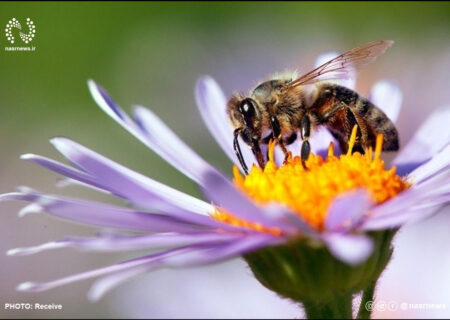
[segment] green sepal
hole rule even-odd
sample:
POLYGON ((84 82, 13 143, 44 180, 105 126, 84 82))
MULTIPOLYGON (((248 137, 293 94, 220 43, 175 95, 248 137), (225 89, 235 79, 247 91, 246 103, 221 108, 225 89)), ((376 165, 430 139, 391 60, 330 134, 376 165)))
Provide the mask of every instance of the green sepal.
MULTIPOLYGON (((377 280, 389 261, 392 254, 391 241, 397 229, 392 229, 367 233, 374 240, 374 249, 372 255, 364 262, 356 266, 351 266, 336 259, 323 244, 319 244, 304 237, 291 240, 284 244, 265 248, 248 254, 244 257, 255 276, 264 286, 282 296, 303 304, 308 314, 308 305, 312 312, 319 310, 328 310, 335 309, 336 302, 350 299, 350 310, 352 295, 357 293, 372 285, 377 280)), ((343 305, 342 309, 349 309, 343 305)))

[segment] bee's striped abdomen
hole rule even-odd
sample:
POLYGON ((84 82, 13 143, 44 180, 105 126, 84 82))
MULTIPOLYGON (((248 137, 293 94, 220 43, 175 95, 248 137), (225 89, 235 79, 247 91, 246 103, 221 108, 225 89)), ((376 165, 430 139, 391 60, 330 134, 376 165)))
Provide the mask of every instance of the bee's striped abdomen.
POLYGON ((391 120, 387 117, 385 113, 364 97, 352 90, 336 84, 327 83, 318 87, 318 94, 311 110, 315 112, 323 125, 327 126, 338 139, 342 147, 348 143, 352 127, 357 121, 360 131, 358 135, 357 143, 366 148, 370 147, 374 148, 377 134, 383 134, 384 139, 383 148, 384 151, 397 151, 399 147, 397 130, 391 120))
POLYGON ((376 136, 379 134, 383 134, 383 151, 395 151, 399 149, 398 133, 396 128, 392 121, 388 118, 384 112, 365 98, 361 96, 359 96, 356 103, 352 108, 357 115, 365 121, 367 128, 368 134, 373 141, 370 141, 370 145, 374 145, 376 136))

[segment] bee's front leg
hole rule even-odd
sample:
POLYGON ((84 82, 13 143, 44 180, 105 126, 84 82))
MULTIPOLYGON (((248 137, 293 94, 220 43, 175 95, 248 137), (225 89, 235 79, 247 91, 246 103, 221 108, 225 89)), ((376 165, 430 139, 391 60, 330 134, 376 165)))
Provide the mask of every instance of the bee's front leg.
POLYGON ((265 168, 265 162, 259 143, 259 141, 255 139, 253 139, 251 149, 257 160, 258 164, 262 170, 263 169, 265 168))

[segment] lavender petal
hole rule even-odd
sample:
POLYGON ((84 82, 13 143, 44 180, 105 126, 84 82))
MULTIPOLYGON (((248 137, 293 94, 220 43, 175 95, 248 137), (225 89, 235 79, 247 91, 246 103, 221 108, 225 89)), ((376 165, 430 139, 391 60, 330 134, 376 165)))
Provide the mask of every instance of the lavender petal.
POLYGON ((349 234, 333 233, 328 233, 323 235, 323 239, 331 253, 338 259, 348 264, 353 265, 357 265, 365 261, 371 254, 373 250, 373 241, 368 236, 362 235, 349 234))
POLYGON ((69 198, 45 195, 34 192, 22 193, 24 192, 18 192, 0 195, 0 201, 29 201, 36 205, 36 209, 47 212, 58 217, 90 225, 115 228, 148 231, 163 231, 182 232, 197 231, 203 227, 208 226, 216 227, 221 226, 209 217, 203 216, 198 216, 205 218, 205 224, 191 223, 168 216, 137 211, 100 203, 69 198))
POLYGON ((394 124, 397 120, 401 109, 403 98, 402 92, 398 86, 394 82, 387 80, 379 80, 372 88, 369 96, 369 100, 383 111, 388 117, 394 124))
POLYGON ((286 239, 282 237, 274 236, 267 234, 263 234, 254 234, 216 246, 201 247, 196 250, 191 250, 179 255, 168 257, 164 260, 165 267, 170 267, 177 268, 175 267, 198 266, 218 262, 230 258, 240 256, 244 254, 261 248, 280 244, 286 241, 286 239))
MULTIPOLYGON (((113 164, 111 170, 116 170, 115 175, 109 176, 114 179, 107 180, 100 177, 94 177, 86 173, 47 158, 40 156, 27 154, 21 158, 33 162, 50 170, 66 176, 106 192, 110 192, 116 196, 126 199, 139 206, 152 210, 171 212, 188 212, 185 217, 193 215, 191 212, 205 215, 213 211, 213 207, 206 203, 162 184, 119 165, 115 165, 110 160, 105 162, 105 166, 113 164), (136 180, 126 175, 134 173, 136 180), (121 174, 121 170, 126 172, 121 174), (138 180, 143 181, 141 184, 138 180)), ((98 155, 100 159, 109 160, 102 157, 98 155)), ((102 164, 99 164, 99 168, 102 168, 102 164)))
MULTIPOLYGON (((195 96, 199 112, 207 128, 230 160, 242 170, 238 160, 233 149, 233 130, 231 126, 230 121, 226 112, 226 98, 220 87, 214 79, 208 76, 202 76, 197 82, 195 90, 195 96)), ((254 162, 255 164, 255 159, 250 149, 243 143, 242 139, 239 138, 242 153, 249 169, 254 162)))
POLYGON ((114 278, 109 278, 108 282, 112 282, 111 285, 105 284, 97 284, 101 289, 94 289, 90 296, 94 298, 102 295, 95 294, 97 290, 101 293, 107 292, 102 287, 106 289, 111 289, 114 284, 120 283, 122 278, 127 279, 122 272, 135 275, 161 267, 179 267, 188 265, 193 266, 206 264, 241 255, 250 251, 258 249, 265 246, 279 244, 283 239, 276 237, 261 234, 247 237, 239 240, 231 241, 229 243, 202 247, 190 246, 165 251, 124 262, 114 265, 101 268, 55 280, 49 282, 39 283, 29 282, 23 283, 17 287, 17 290, 31 292, 38 292, 47 290, 61 286, 70 283, 94 277, 115 273, 119 277, 118 281, 114 281, 114 278), (136 272, 130 271, 135 270, 136 272))
POLYGON ((367 190, 356 190, 358 191, 353 191, 340 196, 333 201, 329 208, 325 222, 325 227, 327 231, 341 232, 345 232, 354 228, 361 220, 371 205, 370 199, 366 191, 367 190))
POLYGON ((89 184, 70 178, 65 178, 58 180, 55 184, 56 187, 61 188, 65 188, 73 186, 80 186, 86 188, 102 193, 111 195, 112 193, 107 190, 103 189, 100 188, 93 185, 89 184))
POLYGON ((84 172, 69 166, 65 165, 54 160, 39 155, 29 154, 23 154, 20 158, 27 161, 37 164, 47 169, 62 175, 76 180, 89 185, 100 188, 104 190, 103 185, 97 181, 92 177, 84 172))
POLYGON ((217 172, 218 171, 196 153, 188 146, 151 111, 141 106, 136 106, 134 109, 134 116, 135 120, 142 132, 145 136, 147 141, 152 145, 152 149, 177 169, 188 176, 198 184, 202 185, 201 179, 205 171, 213 171, 217 172), (189 158, 189 162, 185 160, 189 158))
POLYGON ((450 166, 450 145, 447 145, 443 150, 439 152, 430 160, 409 173, 408 177, 409 177, 413 180, 415 184, 419 184, 424 181, 432 177, 436 174, 443 171, 448 170, 450 166))
MULTIPOLYGON (((399 214, 382 217, 375 219, 366 220, 368 221, 360 229, 366 231, 381 230, 386 229, 397 228, 406 224, 414 223, 428 218, 434 214, 438 213, 445 205, 434 205, 429 207, 425 207, 411 208, 399 214)), ((445 202, 448 203, 450 196, 448 196, 445 202)))
POLYGON ((56 249, 65 248, 70 246, 68 242, 64 241, 51 241, 53 242, 48 242, 37 246, 22 248, 16 248, 8 250, 6 254, 9 256, 22 256, 35 254, 44 251, 56 249))
POLYGON ((335 155, 339 155, 341 152, 338 141, 334 138, 330 132, 324 127, 319 127, 313 134, 309 140, 311 145, 312 152, 325 158, 328 154, 328 149, 331 141, 333 143, 334 153, 335 155))
POLYGON ((152 210, 171 211, 175 213, 179 211, 191 212, 191 219, 196 215, 208 215, 215 210, 210 204, 174 189, 127 168, 83 146, 66 138, 55 138, 51 141, 60 152, 68 159, 104 185, 108 187, 114 193, 120 192, 123 197, 138 205, 152 210))
POLYGON ((85 251, 90 251, 111 252, 129 250, 156 249, 196 245, 214 245, 239 239, 245 236, 241 234, 223 233, 217 233, 216 231, 202 232, 198 230, 187 230, 191 232, 187 234, 179 233, 161 233, 157 234, 108 236, 90 237, 67 237, 60 241, 54 241, 31 247, 17 248, 8 250, 7 254, 11 256, 21 256, 34 254, 49 250, 71 247, 77 249, 85 251))
POLYGON ((201 175, 203 169, 215 170, 183 142, 157 118, 148 111, 144 113, 144 108, 140 107, 135 115, 137 122, 133 121, 113 100, 102 87, 90 79, 87 84, 94 99, 99 106, 104 111, 124 128, 148 147, 158 154, 177 169, 197 183, 202 183, 198 179, 201 175), (166 145, 157 141, 165 136, 170 134, 170 138, 164 139, 171 144, 166 145), (156 126, 165 132, 161 133, 152 131, 152 126, 156 126), (190 160, 189 165, 186 164, 185 157, 187 154, 190 160), (172 145, 169 153, 167 148, 172 145))
MULTIPOLYGON (((210 172, 205 175, 204 179, 205 183, 204 194, 217 206, 222 207, 236 216, 251 222, 260 223, 266 227, 276 227, 289 234, 298 233, 300 229, 289 221, 295 219, 300 220, 297 216, 289 212, 286 208, 278 206, 264 205, 258 206, 254 203, 245 195, 234 187, 230 182, 219 175, 210 172)), ((302 224, 307 228, 306 222, 302 224)), ((303 223, 299 220, 299 225, 303 223)))
POLYGON ((90 302, 96 302, 100 300, 106 293, 127 280, 144 273, 149 272, 158 268, 160 263, 156 262, 152 265, 148 265, 138 266, 133 268, 120 271, 102 277, 95 281, 92 285, 87 294, 87 297, 90 302))
POLYGON ((435 176, 419 185, 412 188, 406 191, 394 198, 376 207, 371 211, 371 215, 364 220, 360 227, 361 230, 374 230, 388 226, 399 226, 408 222, 417 220, 421 217, 423 218, 432 213, 439 208, 449 203, 450 199, 450 185, 448 182, 450 178, 450 174, 446 173, 435 176))
POLYGON ((126 270, 120 271, 110 275, 101 278, 94 283, 89 291, 88 296, 91 301, 96 301, 102 297, 105 293, 124 281, 132 277, 158 268, 167 267, 173 267, 196 266, 214 263, 225 259, 240 256, 250 251, 256 250, 262 247, 278 244, 285 240, 279 238, 266 235, 256 235, 216 246, 200 247, 161 259, 158 263, 148 266, 139 266, 126 270))
POLYGON ((169 256, 182 253, 189 250, 191 248, 178 248, 145 256, 140 258, 126 261, 121 263, 100 268, 77 274, 51 281, 41 283, 29 282, 21 283, 16 289, 20 291, 31 292, 39 292, 48 290, 67 284, 116 272, 146 265, 148 269, 150 267, 165 257, 169 257, 169 256))
POLYGON ((375 207, 372 211, 373 217, 380 217, 399 213, 404 211, 413 206, 418 205, 434 197, 438 197, 445 194, 450 191, 450 185, 448 182, 450 178, 450 172, 444 172, 434 176, 419 184, 413 186, 409 189, 401 193, 394 198, 382 204, 375 207))
POLYGON ((400 152, 394 160, 392 165, 396 165, 398 174, 405 175, 411 172, 432 158, 437 153, 445 148, 450 142, 450 130, 448 130, 448 125, 450 122, 450 107, 446 106, 435 111, 431 114, 416 132, 416 133, 406 146, 400 152))

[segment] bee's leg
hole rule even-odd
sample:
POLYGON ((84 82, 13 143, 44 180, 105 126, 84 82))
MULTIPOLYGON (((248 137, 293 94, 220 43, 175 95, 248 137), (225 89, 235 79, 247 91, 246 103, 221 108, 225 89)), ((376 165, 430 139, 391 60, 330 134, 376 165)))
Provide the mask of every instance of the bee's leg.
POLYGON ((286 161, 288 157, 288 151, 285 145, 281 135, 281 128, 279 122, 277 118, 273 116, 271 116, 270 121, 271 119, 271 122, 273 138, 278 144, 282 150, 285 157, 284 161, 286 161))
MULTIPOLYGON (((265 137, 266 138, 261 139, 260 143, 264 145, 268 145, 269 143, 273 138, 273 134, 271 132, 270 134, 265 137)), ((269 159, 269 148, 266 148, 266 159, 269 159)))
MULTIPOLYGON (((297 140, 297 133, 293 132, 289 137, 285 138, 282 139, 283 147, 286 146, 290 145, 297 140)), ((274 139, 273 137, 273 133, 270 133, 270 134, 261 140, 261 144, 267 145, 270 141, 274 139)), ((268 155, 269 153, 269 149, 267 149, 266 155, 266 159, 270 158, 269 157, 268 155)), ((287 158, 287 156, 285 159, 286 162, 287 158)))
POLYGON ((285 156, 284 161, 283 163, 286 164, 288 160, 290 152, 287 150, 286 146, 291 144, 296 141, 297 137, 297 133, 294 132, 289 136, 288 137, 281 140, 280 141, 280 146, 281 146, 285 156))
POLYGON ((238 141, 238 137, 241 131, 241 129, 236 129, 234 132, 234 136, 233 145, 235 153, 240 163, 242 168, 246 175, 248 175, 248 168, 243 157, 240 146, 238 141))
POLYGON ((281 136, 281 129, 280 124, 278 120, 275 116, 271 116, 270 118, 272 130, 273 139, 276 140, 280 140, 281 136))
POLYGON ((310 119, 308 115, 304 115, 304 116, 301 121, 301 136, 302 140, 301 153, 301 159, 303 168, 307 170, 309 168, 307 168, 305 163, 309 156, 311 150, 310 148, 310 144, 308 140, 309 140, 311 128, 311 123, 310 119))
POLYGON ((342 152, 347 152, 349 139, 354 125, 358 126, 356 141, 351 152, 359 152, 364 155, 363 141, 367 140, 367 130, 363 120, 361 122, 355 110, 356 103, 361 99, 357 93, 347 88, 334 84, 325 84, 317 91, 317 95, 312 105, 311 110, 321 110, 319 118, 320 122, 326 126, 338 141, 342 152), (334 118, 339 120, 342 124, 337 127, 334 125, 330 125, 330 120, 334 119, 334 118))
POLYGON ((258 140, 253 139, 252 141, 252 145, 251 149, 256 158, 259 165, 261 169, 264 169, 265 165, 265 161, 260 147, 259 142, 258 140))

